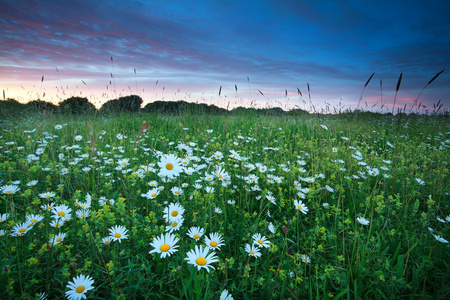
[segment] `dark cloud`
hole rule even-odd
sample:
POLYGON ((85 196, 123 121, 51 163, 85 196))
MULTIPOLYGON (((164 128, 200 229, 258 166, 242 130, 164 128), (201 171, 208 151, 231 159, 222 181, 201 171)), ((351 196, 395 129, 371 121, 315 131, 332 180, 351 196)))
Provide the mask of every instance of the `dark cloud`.
MULTIPOLYGON (((107 86, 113 72, 117 84, 125 88, 139 82, 142 87, 153 86, 158 79, 163 80, 168 89, 196 93, 222 85, 232 92, 235 84, 248 85, 247 76, 251 78, 251 89, 264 89, 270 97, 279 97, 285 89, 294 90, 299 86, 305 89, 307 82, 314 88, 316 97, 329 101, 357 102, 362 87, 371 73, 377 73, 367 91, 367 101, 376 101, 377 85, 383 79, 387 99, 400 73, 405 73, 401 92, 411 98, 439 71, 450 67, 450 20, 445 13, 450 7, 444 0, 431 5, 417 1, 378 1, 374 2, 348 1, 318 1, 307 4, 296 1, 206 1, 201 6, 182 1, 47 1, 3 1, 0 17, 1 37, 0 49, 1 81, 9 88, 26 84, 36 84, 43 73, 56 83, 61 80, 75 87, 84 79, 89 81, 91 91, 99 91, 107 86)), ((431 102, 438 98, 450 105, 450 77, 445 73, 423 93, 423 99, 431 102)))

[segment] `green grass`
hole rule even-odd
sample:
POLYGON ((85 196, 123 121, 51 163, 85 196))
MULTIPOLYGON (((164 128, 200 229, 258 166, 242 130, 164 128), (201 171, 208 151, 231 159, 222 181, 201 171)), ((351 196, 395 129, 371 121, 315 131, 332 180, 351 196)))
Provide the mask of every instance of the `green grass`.
POLYGON ((40 115, 31 113, 24 117, 3 119, 0 124, 0 187, 18 182, 19 192, 0 195, 0 214, 10 213, 9 218, 0 224, 3 234, 0 238, 0 299, 35 299, 45 292, 48 299, 63 298, 68 283, 78 274, 89 275, 94 281, 94 289, 87 292, 88 299, 217 299, 225 288, 237 299, 445 299, 450 293, 449 244, 438 241, 433 234, 450 239, 450 225, 444 219, 450 215, 449 185, 450 129, 446 118, 435 116, 398 117, 361 114, 356 120, 352 115, 285 117, 264 117, 253 114, 241 116, 212 116, 189 114, 166 116, 150 114, 69 117, 50 114, 40 115), (162 259, 149 244, 167 230, 162 211, 171 203, 180 203, 185 210, 181 228, 173 233, 179 238, 177 252, 162 259), (191 175, 182 174, 170 182, 158 177, 160 158, 155 151, 186 158, 186 152, 176 147, 180 144, 190 145, 191 149, 189 166, 204 165, 203 169, 191 175), (224 245, 215 252, 218 260, 209 272, 189 264, 185 259, 195 245, 205 245, 205 236, 217 232, 223 237, 224 245), (40 209, 51 202, 71 208, 71 219, 59 228, 50 227, 53 213, 40 209), (10 231, 30 214, 39 214, 44 218, 22 236, 12 237, 10 231), (260 249, 261 258, 252 257, 244 250, 257 232, 270 241, 270 247, 260 249), (102 240, 116 224, 128 229, 128 238, 105 245, 102 240), (218 177, 209 183, 204 180, 205 172, 212 174, 218 165, 229 173, 231 180, 224 187, 218 177), (76 216, 77 203, 85 201, 88 193, 92 198, 89 218, 81 219, 76 216), (140 196, 150 189, 150 180, 164 188, 154 200, 140 196), (202 227, 206 232, 199 242, 185 234, 193 226, 202 227), (128 174, 116 169, 118 159, 129 158, 128 174), (49 240, 57 233, 66 233, 62 243, 52 246, 49 240), (293 204, 294 200, 301 200, 310 211, 303 215, 293 204), (115 200, 113 205, 99 205, 100 196, 115 200), (309 190, 303 200, 298 195, 298 185, 309 190), (41 199, 39 193, 54 192, 55 198, 41 199), (174 196, 171 187, 182 187, 182 195, 174 196), (137 172, 141 167, 153 164, 153 171, 137 172), (255 181, 243 179, 252 174, 256 176, 259 189, 255 189, 255 181), (238 151, 242 161, 229 157, 232 150, 238 151), (369 221, 368 225, 359 224, 357 217, 363 217, 369 221), (224 154, 220 160, 212 156, 217 150, 224 154), (276 199, 275 205, 266 199, 270 194, 276 199), (267 171, 260 172, 257 163, 266 166, 267 171), (282 178, 280 183, 272 182, 273 175, 282 178), (310 263, 303 262, 301 255, 308 255, 310 263), (34 187, 26 186, 32 180, 39 181, 34 187), (215 190, 208 194, 205 189, 209 184, 215 190), (73 139, 78 134, 84 138, 78 142, 73 139), (268 231, 269 223, 273 224, 275 232, 268 231), (62 168, 70 169, 66 175, 61 174, 62 168), (34 153, 38 160, 26 159, 34 153), (194 187, 195 183, 202 185, 201 190, 194 187), (119 133, 127 137, 118 140, 119 133))

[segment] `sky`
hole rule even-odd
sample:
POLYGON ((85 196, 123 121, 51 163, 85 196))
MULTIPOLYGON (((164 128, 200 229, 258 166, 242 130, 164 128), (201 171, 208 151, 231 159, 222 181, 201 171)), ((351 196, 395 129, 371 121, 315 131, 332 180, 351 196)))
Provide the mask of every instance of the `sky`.
POLYGON ((442 109, 450 109, 450 17, 450 1, 382 0, 302 1, 298 0, 248 1, 223 0, 193 1, 164 0, 158 1, 80 0, 70 1, 45 0, 35 1, 0 0, 0 80, 4 98, 13 98, 22 102, 39 99, 57 103, 72 96, 86 97, 98 107, 108 100, 133 94, 141 96, 145 104, 158 100, 172 101, 179 100, 217 105, 229 109, 239 106, 263 108, 280 107, 286 110, 294 108, 333 113, 339 110, 361 108, 366 110, 391 112, 393 107, 410 109, 419 95, 420 110, 433 110, 433 105, 444 103, 442 109), (439 72, 446 70, 427 87, 428 82, 439 72), (396 96, 396 89, 400 73, 403 77, 396 96), (363 91, 365 84, 374 72, 374 75, 363 91))

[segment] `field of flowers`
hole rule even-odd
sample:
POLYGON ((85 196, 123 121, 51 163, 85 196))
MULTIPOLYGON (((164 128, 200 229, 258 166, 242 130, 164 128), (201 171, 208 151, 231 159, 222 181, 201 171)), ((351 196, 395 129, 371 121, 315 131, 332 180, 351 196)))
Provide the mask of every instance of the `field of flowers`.
POLYGON ((450 296, 449 240, 450 236, 450 187, 448 161, 450 157, 450 127, 445 117, 429 116, 400 117, 353 115, 287 117, 182 115, 168 116, 149 114, 73 117, 36 114, 3 118, 0 122, 0 299, 181 299, 399 299, 443 299, 450 296))

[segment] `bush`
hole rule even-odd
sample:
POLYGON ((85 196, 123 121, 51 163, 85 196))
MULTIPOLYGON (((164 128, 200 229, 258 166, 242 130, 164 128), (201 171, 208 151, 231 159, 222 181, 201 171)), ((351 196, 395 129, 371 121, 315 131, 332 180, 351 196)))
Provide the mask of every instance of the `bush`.
POLYGON ((91 113, 96 112, 96 109, 94 105, 88 101, 88 99, 84 97, 72 97, 65 100, 59 104, 60 112, 64 113, 73 114, 78 114, 91 113))

